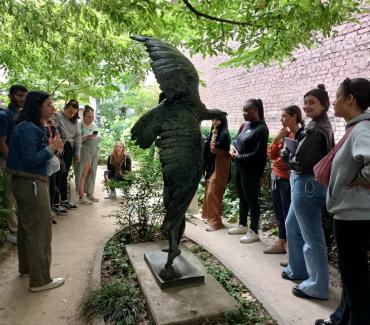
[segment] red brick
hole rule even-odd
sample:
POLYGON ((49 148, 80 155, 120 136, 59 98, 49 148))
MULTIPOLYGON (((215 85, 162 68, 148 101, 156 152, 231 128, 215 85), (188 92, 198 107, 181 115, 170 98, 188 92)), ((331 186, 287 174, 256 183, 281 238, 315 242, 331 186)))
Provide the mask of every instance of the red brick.
MULTIPOLYGON (((192 60, 199 71, 201 80, 206 82, 207 87, 201 87, 200 91, 202 100, 209 108, 219 108, 228 112, 230 127, 237 128, 242 121, 241 107, 248 98, 260 98, 264 101, 266 120, 272 134, 276 133, 280 128, 280 109, 288 105, 297 104, 302 108, 303 96, 306 92, 320 83, 324 83, 332 100, 335 98, 335 94, 340 82, 346 78, 363 77, 370 78, 370 15, 364 15, 358 24, 348 23, 337 27, 338 33, 333 38, 322 40, 322 44, 312 49, 299 48, 293 55, 296 61, 288 60, 281 64, 268 67, 261 65, 249 70, 241 68, 218 68, 219 64, 228 59, 225 55, 203 59, 199 56, 194 56, 192 60)), ((341 119, 333 118, 333 126, 337 140, 343 135, 345 122, 341 119)), ((328 113, 333 117, 332 107, 328 113)))

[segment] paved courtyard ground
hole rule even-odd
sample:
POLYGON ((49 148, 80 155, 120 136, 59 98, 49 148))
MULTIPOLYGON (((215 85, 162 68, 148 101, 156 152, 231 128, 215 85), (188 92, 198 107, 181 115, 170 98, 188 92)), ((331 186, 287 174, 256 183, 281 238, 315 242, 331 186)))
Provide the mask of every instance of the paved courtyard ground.
MULTIPOLYGON (((18 267, 16 247, 10 247, 0 261, 0 325, 80 325, 85 324, 79 315, 81 301, 90 286, 91 272, 95 254, 113 234, 115 230, 114 219, 101 217, 112 211, 117 207, 115 201, 104 199, 101 184, 103 170, 99 168, 96 195, 101 201, 90 206, 81 206, 76 210, 63 217, 59 217, 58 224, 53 226, 53 258, 51 271, 53 276, 63 276, 66 280, 66 284, 55 290, 37 293, 28 292, 28 279, 18 277, 18 267)), ((331 277, 330 300, 326 302, 304 300, 295 297, 290 293, 294 283, 281 279, 280 274, 282 269, 279 263, 282 255, 263 255, 262 250, 272 240, 264 237, 263 242, 244 245, 239 243, 239 236, 229 236, 226 229, 210 233, 205 231, 205 224, 198 218, 192 218, 186 227, 186 236, 200 244, 212 253, 242 281, 263 304, 270 314, 281 324, 313 325, 315 319, 325 317, 334 309, 338 301, 340 292, 337 275, 334 271, 331 277)))
POLYGON ((227 229, 224 229, 210 233, 205 231, 205 224, 198 218, 193 218, 187 223, 185 235, 189 238, 201 245, 210 252, 217 258, 228 268, 251 290, 254 295, 264 306, 272 316, 276 320, 281 324, 288 325, 313 325, 315 320, 319 318, 326 318, 334 309, 339 301, 340 293, 339 279, 336 270, 331 270, 330 300, 326 301, 321 301, 301 299, 292 295, 291 290, 296 283, 281 279, 281 274, 282 268, 279 263, 283 259, 283 255, 269 255, 263 254, 262 250, 272 242, 271 238, 262 237, 262 242, 247 244, 243 244, 239 243, 240 235, 233 236, 227 235, 227 229))
MULTIPOLYGON (((101 201, 89 206, 81 206, 76 210, 71 211, 67 216, 59 217, 58 224, 53 225, 52 256, 52 265, 51 272, 52 276, 61 276, 65 278, 66 282, 63 286, 57 289, 38 293, 29 293, 28 288, 28 279, 18 277, 18 265, 16 249, 13 245, 7 255, 0 264, 0 325, 79 325, 85 323, 79 317, 80 303, 89 286, 93 261, 97 249, 113 234, 115 229, 113 218, 102 218, 102 215, 106 215, 116 207, 111 200, 105 200, 100 180, 97 180, 97 188, 95 194, 101 201)), ((102 180, 103 170, 99 168, 98 174, 102 180)))

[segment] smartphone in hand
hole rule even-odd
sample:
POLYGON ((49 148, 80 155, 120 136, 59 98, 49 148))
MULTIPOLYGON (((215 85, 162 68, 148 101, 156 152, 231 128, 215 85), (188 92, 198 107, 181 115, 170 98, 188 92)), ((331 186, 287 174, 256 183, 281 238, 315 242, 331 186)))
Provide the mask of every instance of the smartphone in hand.
POLYGON ((98 133, 98 131, 93 131, 93 135, 96 136, 98 133))

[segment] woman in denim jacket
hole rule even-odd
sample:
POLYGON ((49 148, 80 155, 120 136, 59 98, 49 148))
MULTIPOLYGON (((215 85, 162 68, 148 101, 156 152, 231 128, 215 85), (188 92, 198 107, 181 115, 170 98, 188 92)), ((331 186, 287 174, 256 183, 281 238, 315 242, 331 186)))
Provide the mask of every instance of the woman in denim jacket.
POLYGON ((18 246, 19 274, 30 276, 30 291, 33 292, 55 288, 65 283, 63 278, 52 279, 50 275, 51 255, 51 213, 47 169, 48 160, 54 156, 54 152, 64 147, 60 138, 55 139, 49 146, 45 127, 43 127, 43 122, 51 116, 52 100, 48 93, 37 91, 28 93, 24 107, 19 118, 19 123, 13 132, 6 170, 12 177, 13 192, 17 203, 19 220, 18 229, 18 246))
POLYGON ((322 225, 321 212, 325 205, 326 189, 314 179, 313 166, 324 157, 334 146, 334 137, 331 124, 327 114, 330 104, 328 95, 323 84, 317 87, 304 95, 304 111, 311 120, 298 138, 298 146, 295 152, 289 152, 287 148, 281 152, 284 159, 291 167, 290 181, 291 185, 291 203, 287 217, 286 224, 289 263, 282 273, 283 278, 289 280, 305 280, 292 288, 292 293, 296 296, 303 298, 328 299, 328 269, 327 250, 322 225))

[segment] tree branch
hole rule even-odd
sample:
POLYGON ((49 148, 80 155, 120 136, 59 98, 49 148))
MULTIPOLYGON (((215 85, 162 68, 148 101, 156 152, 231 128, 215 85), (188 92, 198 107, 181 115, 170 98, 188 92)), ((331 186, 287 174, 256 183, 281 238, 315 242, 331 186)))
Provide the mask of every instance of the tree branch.
POLYGON ((67 78, 63 80, 59 83, 59 84, 54 90, 51 95, 53 96, 55 93, 61 86, 65 81, 67 81, 68 78, 67 78))
POLYGON ((187 8, 197 16, 199 17, 203 17, 210 20, 217 21, 217 22, 230 24, 244 26, 251 26, 254 25, 249 22, 236 21, 232 20, 215 17, 201 12, 194 8, 194 6, 192 6, 188 0, 183 0, 184 3, 187 8))

